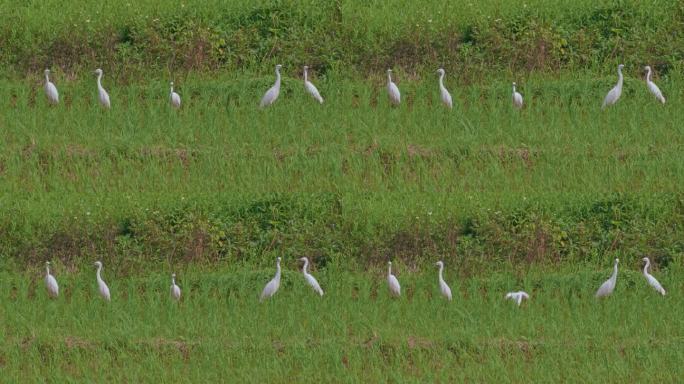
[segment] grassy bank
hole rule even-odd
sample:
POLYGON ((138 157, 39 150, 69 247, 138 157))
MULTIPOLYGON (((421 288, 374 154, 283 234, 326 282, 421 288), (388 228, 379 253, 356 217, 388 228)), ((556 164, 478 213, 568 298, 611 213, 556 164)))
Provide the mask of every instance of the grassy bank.
POLYGON ((0 61, 8 74, 22 77, 48 67, 65 72, 70 76, 99 67, 123 80, 138 79, 153 70, 174 74, 202 71, 264 70, 276 62, 291 68, 307 63, 323 74, 343 73, 363 78, 389 67, 400 67, 412 75, 426 67, 449 65, 467 82, 481 82, 483 75, 504 70, 519 73, 572 71, 580 69, 612 67, 618 61, 650 63, 663 73, 680 69, 684 53, 681 43, 684 9, 679 1, 588 1, 529 0, 523 3, 494 1, 376 1, 364 2, 340 0, 322 2, 306 0, 262 1, 230 1, 207 0, 186 2, 151 0, 121 3, 80 0, 65 3, 52 0, 22 5, 6 0, 0 3, 0 13, 7 22, 0 30, 0 61))

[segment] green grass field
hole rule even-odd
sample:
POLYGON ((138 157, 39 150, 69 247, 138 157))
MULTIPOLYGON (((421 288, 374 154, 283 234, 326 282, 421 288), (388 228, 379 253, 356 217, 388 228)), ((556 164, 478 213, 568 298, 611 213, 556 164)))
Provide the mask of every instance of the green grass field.
POLYGON ((679 2, 587 1, 568 3, 546 0, 501 4, 497 1, 471 2, 331 2, 323 6, 311 1, 170 3, 166 0, 144 0, 134 7, 82 0, 64 4, 48 1, 26 7, 0 0, 0 14, 12 22, 0 29, 0 368, 6 382, 676 382, 684 373, 684 328, 681 304, 684 291, 684 164, 682 48, 677 42, 684 10, 679 2), (258 109, 259 99, 273 82, 273 64, 284 63, 281 98, 267 110, 258 109), (283 285, 274 299, 260 304, 258 294, 273 274, 275 257, 283 256, 283 285), (326 294, 320 299, 304 284, 296 258, 308 255, 326 294), (616 64, 625 63, 625 87, 618 105, 601 112, 602 98, 616 82, 616 64), (614 257, 622 259, 615 295, 596 301, 593 293, 609 275, 614 257), (113 105, 109 112, 99 108, 93 70, 101 65, 113 105), (45 260, 51 260, 62 290, 59 299, 48 300, 43 281, 45 260), (113 302, 104 304, 98 296, 93 261, 103 260, 113 302), (327 102, 319 106, 304 91, 300 77, 302 64, 313 65, 310 75, 327 102), (444 65, 455 109, 446 111, 440 103, 435 70, 444 65), (661 105, 646 91, 642 68, 650 63, 668 103, 661 105), (392 109, 387 101, 384 70, 390 65, 402 94, 402 106, 392 109), (42 89, 42 70, 49 65, 62 100, 49 108, 42 89), (664 298, 654 293, 640 273, 644 255, 654 261, 652 272, 669 292, 664 298), (436 260, 446 261, 446 276, 456 296, 449 304, 438 295, 436 260), (393 260, 404 294, 399 300, 389 298, 385 278, 387 260, 393 260), (519 308, 502 298, 506 292, 523 288, 533 296, 519 308), (184 299, 171 303, 168 293, 170 273, 177 272, 184 299), (168 82, 173 79, 184 103, 178 112, 168 106, 168 82), (509 100, 513 80, 526 100, 524 110, 514 110, 509 100))

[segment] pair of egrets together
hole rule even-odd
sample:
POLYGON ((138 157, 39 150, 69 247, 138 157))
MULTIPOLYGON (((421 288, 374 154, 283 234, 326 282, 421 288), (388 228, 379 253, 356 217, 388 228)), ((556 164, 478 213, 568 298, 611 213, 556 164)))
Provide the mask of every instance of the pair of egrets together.
MULTIPOLYGON (((600 286, 595 295, 597 298, 610 296, 613 292, 615 288, 617 279, 619 259, 617 257, 614 261, 614 267, 613 272, 609 279, 607 280, 600 286)), ((649 257, 645 257, 641 260, 645 263, 643 269, 643 274, 649 284, 660 294, 664 296, 667 293, 657 279, 648 272, 648 269, 651 265, 649 257)))
MULTIPOLYGON (((101 276, 101 272, 103 265, 101 261, 96 261, 93 265, 97 268, 96 277, 99 293, 102 298, 107 301, 111 301, 110 291, 108 286, 101 276)), ((46 261, 46 271, 45 282, 49 297, 56 298, 59 294, 59 286, 57 280, 50 272, 50 262, 46 261)), ((172 299, 180 300, 181 294, 180 288, 175 281, 175 272, 172 276, 172 282, 170 291, 172 299)))

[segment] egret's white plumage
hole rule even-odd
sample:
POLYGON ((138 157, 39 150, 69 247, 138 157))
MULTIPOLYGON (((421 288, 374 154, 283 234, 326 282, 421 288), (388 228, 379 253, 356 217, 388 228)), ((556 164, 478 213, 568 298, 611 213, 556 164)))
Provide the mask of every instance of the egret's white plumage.
POLYGON ((173 299, 177 301, 180 300, 181 296, 181 292, 180 288, 176 283, 175 279, 176 275, 174 272, 171 276, 172 278, 172 283, 170 289, 170 295, 173 299))
POLYGON ((446 283, 443 278, 443 273, 444 265, 443 261, 439 261, 435 263, 439 268, 439 283, 441 294, 450 301, 452 300, 452 295, 450 287, 446 283))
POLYGON ((103 267, 103 265, 101 261, 97 261, 93 264, 97 267, 97 271, 96 276, 100 294, 106 301, 110 301, 111 300, 110 293, 109 289, 107 285, 101 277, 101 271, 103 267))
POLYGON ((623 83, 623 79, 622 68, 625 66, 622 64, 618 64, 618 81, 616 85, 610 90, 604 99, 602 106, 602 109, 612 105, 616 103, 620 97, 622 92, 623 83))
POLYGON ((316 87, 308 79, 308 66, 304 66, 303 69, 304 81, 304 85, 307 92, 311 94, 313 98, 319 102, 321 105, 324 101, 322 97, 316 87))
POLYGON ((307 282, 314 290, 317 293, 322 297, 324 293, 316 279, 309 273, 308 273, 307 269, 309 264, 309 261, 307 257, 303 257, 299 259, 300 261, 304 262, 303 269, 302 267, 302 272, 307 282))
POLYGON ((58 91, 55 85, 50 81, 49 76, 50 70, 46 69, 44 72, 45 76, 45 80, 44 89, 49 103, 53 105, 58 104, 59 100, 59 96, 58 91))
POLYGON ((97 76, 98 95, 100 104, 106 109, 110 109, 111 105, 109 95, 106 90, 102 87, 101 80, 103 73, 102 69, 96 69, 95 72, 97 76))
POLYGON ((280 264, 281 258, 277 257, 276 269, 276 273, 273 279, 269 281, 263 290, 260 297, 260 301, 272 297, 278 290, 280 286, 281 273, 281 269, 280 264))
POLYGON ((50 273, 50 263, 48 260, 46 263, 46 270, 45 283, 49 296, 53 298, 57 297, 59 293, 59 287, 55 277, 50 273))
POLYGON ((510 299, 515 301, 518 306, 520 306, 524 298, 525 300, 529 299, 529 294, 523 291, 518 291, 516 292, 510 292, 506 294, 505 299, 510 299))
POLYGON ((604 297, 611 295, 614 290, 616 283, 618 268, 619 259, 616 258, 614 262, 614 267, 613 272, 609 279, 607 280, 600 286, 595 295, 597 298, 604 297))
POLYGON ((181 99, 179 94, 175 92, 174 91, 174 83, 170 81, 170 103, 173 107, 177 109, 180 108, 181 104, 181 99))
POLYGON ((398 297, 400 296, 401 292, 401 288, 398 280, 392 273, 392 263, 390 260, 388 263, 388 275, 387 279, 390 292, 393 296, 398 297))
POLYGON ((652 71, 650 66, 645 66, 644 68, 647 72, 646 80, 647 86, 649 90, 656 98, 659 101, 663 104, 665 104, 665 99, 657 85, 652 81, 651 80, 652 71))
POLYGON ((512 84, 512 103, 515 108, 521 109, 523 106, 523 99, 522 95, 518 92, 517 93, 516 86, 517 85, 514 81, 512 84))
POLYGON ((441 100, 444 105, 450 109, 452 108, 452 99, 451 95, 446 88, 443 83, 443 80, 445 76, 445 70, 442 68, 440 68, 436 71, 439 75, 439 84, 441 100))
POLYGON ((388 69, 387 72, 388 81, 387 88, 390 101, 393 105, 399 105, 400 103, 401 97, 399 89, 396 84, 392 81, 391 75, 392 71, 391 69, 388 69))
POLYGON ((648 282, 656 291, 662 295, 666 295, 666 292, 662 286, 655 277, 648 273, 648 269, 650 265, 650 260, 647 256, 642 259, 645 263, 645 267, 644 265, 643 273, 646 278, 648 282))
POLYGON ((260 103, 261 108, 267 107, 274 103, 277 99, 279 95, 280 90, 281 80, 280 70, 282 66, 279 64, 275 66, 276 80, 274 84, 264 95, 260 103))

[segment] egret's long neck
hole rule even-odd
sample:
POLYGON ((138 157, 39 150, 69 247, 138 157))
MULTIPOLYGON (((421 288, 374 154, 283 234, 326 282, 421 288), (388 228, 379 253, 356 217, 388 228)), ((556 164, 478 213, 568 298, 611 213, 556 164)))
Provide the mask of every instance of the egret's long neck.
POLYGON ((177 284, 175 282, 175 277, 172 276, 172 285, 173 285, 177 284))
MULTIPOLYGON (((46 71, 45 76, 45 78, 46 82, 50 82, 48 73, 46 71)), ((649 73, 650 75, 650 72, 649 73)))
POLYGON ((276 83, 278 86, 281 82, 281 76, 279 70, 279 68, 276 68, 276 83))
POLYGON ((172 84, 170 87, 170 93, 173 93, 174 91, 174 87, 172 84))
POLYGON ((648 269, 650 265, 650 260, 647 260, 643 270, 644 275, 647 275, 648 273, 648 269))
POLYGON ((444 88, 443 81, 443 77, 444 79, 445 75, 444 73, 441 73, 439 79, 439 84, 441 88, 444 88))
POLYGON ((99 88, 102 88, 101 82, 102 74, 100 74, 102 73, 98 74, 97 79, 97 84, 99 88))
POLYGON ((611 277, 611 279, 615 280, 617 276, 618 270, 618 265, 616 262, 614 265, 614 269, 613 273, 611 277))
POLYGON ((308 80, 308 71, 305 67, 304 72, 304 81, 307 82, 308 80))
POLYGON ((97 273, 96 271, 96 276, 98 281, 102 281, 101 274, 101 272, 102 266, 98 266, 97 273))
POLYGON ((618 85, 620 85, 620 87, 623 83, 623 76, 621 68, 618 68, 618 85))
POLYGON ((647 82, 651 82, 651 80, 652 72, 650 66, 647 71, 647 82))
POLYGON ((276 271, 275 279, 279 279, 281 275, 281 271, 280 262, 277 262, 276 271))
POLYGON ((392 264, 388 265, 388 275, 389 277, 392 273, 392 270, 391 265, 392 264))
POLYGON ((390 83, 392 82, 391 73, 389 72, 387 74, 389 84, 390 83))
POLYGON ((303 273, 306 274, 307 274, 308 265, 309 263, 307 259, 304 260, 303 273))
POLYGON ((442 265, 440 265, 439 270, 439 278, 442 282, 443 280, 443 272, 444 266, 442 265))
POLYGON ((512 86, 513 93, 517 92, 516 91, 516 85, 515 84, 513 85, 512 86))
POLYGON ((50 275, 50 272, 49 265, 46 264, 46 274, 49 275, 50 275))

